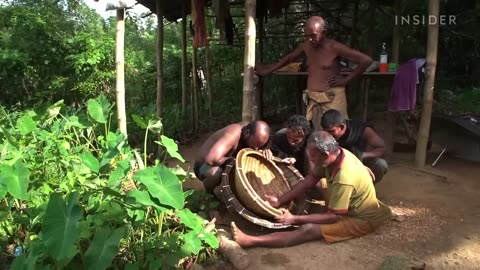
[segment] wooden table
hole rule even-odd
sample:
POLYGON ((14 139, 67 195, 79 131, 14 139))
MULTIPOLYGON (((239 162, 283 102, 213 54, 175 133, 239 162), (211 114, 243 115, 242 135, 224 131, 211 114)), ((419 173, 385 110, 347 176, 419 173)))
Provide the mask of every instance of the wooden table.
MULTIPOLYGON (((368 109, 369 89, 371 77, 386 76, 392 76, 396 75, 396 72, 392 72, 388 71, 390 72, 365 72, 361 74, 362 78, 361 85, 360 83, 361 89, 362 92, 363 90, 363 105, 362 120, 365 121, 367 120, 368 109)), ((272 73, 275 75, 290 76, 307 76, 309 72, 287 72, 277 71, 272 73)), ((350 72, 339 72, 344 75, 350 74, 350 72)))

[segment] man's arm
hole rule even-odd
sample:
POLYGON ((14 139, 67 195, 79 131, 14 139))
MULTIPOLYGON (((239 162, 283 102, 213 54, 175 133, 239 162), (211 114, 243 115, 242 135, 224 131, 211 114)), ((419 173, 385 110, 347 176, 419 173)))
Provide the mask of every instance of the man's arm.
POLYGON ((335 48, 339 56, 340 56, 353 62, 358 64, 357 68, 355 69, 349 74, 345 77, 346 83, 347 83, 356 77, 361 74, 369 67, 372 62, 372 58, 365 54, 359 51, 350 48, 341 43, 337 42, 335 44, 335 48))
POLYGON ((320 180, 320 178, 318 177, 313 176, 312 174, 308 174, 303 181, 292 187, 292 189, 286 193, 281 196, 278 197, 278 207, 282 205, 286 204, 298 197, 298 196, 302 194, 309 189, 315 186, 320 180))
POLYGON ((267 65, 262 65, 260 64, 256 66, 256 73, 259 75, 263 76, 267 75, 284 66, 294 61, 300 57, 303 53, 304 51, 303 47, 303 43, 302 43, 295 49, 275 63, 267 65))
POLYGON ((336 222, 337 220, 337 215, 329 211, 325 213, 316 214, 302 215, 296 215, 294 221, 295 219, 295 224, 299 224, 297 225, 310 223, 317 224, 331 224, 336 222))
POLYGON ((366 127, 363 134, 363 139, 365 146, 365 151, 362 155, 362 159, 375 158, 379 158, 384 157, 385 153, 386 150, 384 141, 372 128, 368 127, 366 127))

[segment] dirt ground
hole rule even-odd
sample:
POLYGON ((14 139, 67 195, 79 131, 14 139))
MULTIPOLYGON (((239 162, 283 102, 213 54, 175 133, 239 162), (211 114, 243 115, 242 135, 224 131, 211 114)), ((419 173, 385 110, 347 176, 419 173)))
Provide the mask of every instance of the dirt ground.
MULTIPOLYGON (((413 164, 414 154, 404 154, 394 153, 391 158, 389 171, 382 182, 376 186, 378 197, 392 208, 393 212, 403 216, 400 221, 392 220, 372 234, 361 238, 329 245, 322 241, 311 242, 288 248, 271 249, 263 248, 252 248, 247 250, 251 261, 250 269, 296 269, 300 270, 317 269, 375 269, 390 270, 411 269, 416 266, 426 265, 425 269, 480 269, 480 188, 480 164, 443 156, 434 168, 428 165, 423 169, 416 169, 413 164)), ((193 154, 204 138, 200 138, 193 145, 181 147, 181 152, 188 162, 184 166, 189 167, 193 159, 193 154)), ((440 151, 432 149, 428 155, 427 165, 431 164, 440 151)), ((197 179, 187 183, 190 187, 201 188, 201 184, 197 179)))

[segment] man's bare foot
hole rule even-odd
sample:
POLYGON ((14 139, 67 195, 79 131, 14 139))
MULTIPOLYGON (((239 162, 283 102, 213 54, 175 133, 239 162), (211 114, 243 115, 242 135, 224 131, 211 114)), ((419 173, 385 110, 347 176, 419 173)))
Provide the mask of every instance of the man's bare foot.
POLYGON ((241 247, 249 247, 253 246, 253 237, 242 232, 235 224, 235 222, 231 222, 231 231, 233 238, 234 241, 238 243, 241 247))

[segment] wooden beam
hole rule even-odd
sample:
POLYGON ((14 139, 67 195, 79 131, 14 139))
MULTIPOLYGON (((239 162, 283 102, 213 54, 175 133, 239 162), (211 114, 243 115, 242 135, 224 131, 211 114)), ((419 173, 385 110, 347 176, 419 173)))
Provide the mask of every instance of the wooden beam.
POLYGON ((116 9, 116 38, 115 53, 116 61, 115 59, 116 71, 116 100, 117 114, 118 126, 122 134, 127 135, 126 115, 125 100, 125 82, 124 59, 124 48, 125 26, 124 16, 125 14, 125 9, 116 9))
POLYGON ((439 21, 438 22, 439 14, 439 0, 429 0, 428 14, 438 19, 433 24, 429 24, 428 27, 427 54, 426 77, 425 75, 424 94, 423 107, 416 148, 415 163, 417 167, 424 167, 426 160, 426 155, 430 129, 433 102, 434 90, 434 84, 436 68, 438 45, 439 21))
POLYGON ((254 75, 255 55, 256 31, 255 20, 256 4, 256 0, 245 0, 245 40, 244 63, 243 91, 242 118, 243 121, 253 121, 256 109, 253 105, 254 97, 254 75))
POLYGON ((182 25, 181 23, 182 31, 182 39, 181 48, 182 52, 181 57, 181 65, 182 71, 181 69, 182 83, 182 98, 181 96, 182 104, 182 114, 185 118, 186 114, 187 92, 187 44, 186 27, 187 29, 186 23, 187 25, 186 18, 186 4, 185 0, 182 0, 182 25))
POLYGON ((157 29, 157 42, 156 47, 157 51, 156 58, 157 64, 156 62, 157 69, 156 73, 157 85, 157 95, 156 99, 157 115, 160 119, 162 116, 163 105, 164 87, 163 61, 163 54, 164 32, 163 15, 163 11, 160 7, 161 0, 156 0, 157 29))

